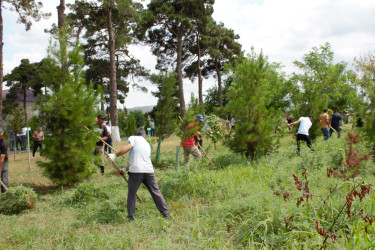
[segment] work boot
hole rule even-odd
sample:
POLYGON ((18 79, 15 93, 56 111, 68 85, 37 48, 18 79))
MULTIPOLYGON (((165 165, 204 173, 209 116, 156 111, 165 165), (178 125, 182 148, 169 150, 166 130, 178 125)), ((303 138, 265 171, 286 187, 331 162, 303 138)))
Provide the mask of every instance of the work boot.
POLYGON ((103 176, 104 174, 104 166, 100 166, 100 171, 103 176))

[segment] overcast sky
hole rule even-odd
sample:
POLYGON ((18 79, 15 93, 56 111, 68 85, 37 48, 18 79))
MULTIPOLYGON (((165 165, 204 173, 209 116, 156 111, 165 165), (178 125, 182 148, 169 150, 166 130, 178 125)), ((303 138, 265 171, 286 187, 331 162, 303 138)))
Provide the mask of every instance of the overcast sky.
MULTIPOLYGON (((227 28, 231 28, 241 37, 240 41, 245 51, 249 52, 252 46, 257 51, 261 50, 268 56, 270 61, 283 63, 286 73, 294 72, 293 61, 298 60, 313 47, 329 42, 335 54, 335 61, 347 61, 351 67, 354 57, 370 52, 374 52, 375 46, 375 1, 370 0, 242 0, 215 0, 213 17, 218 22, 223 22, 227 28)), ((44 33, 44 29, 50 27, 52 23, 57 23, 56 7, 60 0, 43 0, 44 9, 53 14, 50 19, 33 24, 30 31, 26 32, 23 25, 16 23, 17 17, 15 13, 3 8, 4 32, 4 74, 10 73, 13 68, 19 65, 21 59, 28 58, 32 62, 37 62, 46 56, 46 52, 49 42, 49 35, 44 33)), ((157 99, 148 94, 141 93, 132 89, 125 102, 127 108, 157 104, 157 99)), ((148 49, 137 47, 132 49, 135 56, 139 58, 144 66, 152 71, 156 61, 148 49)), ((190 99, 191 91, 197 96, 197 84, 185 79, 184 84, 186 100, 190 99)), ((204 91, 216 84, 216 79, 204 80, 204 91)), ((66 0, 67 4, 75 1, 66 0)))

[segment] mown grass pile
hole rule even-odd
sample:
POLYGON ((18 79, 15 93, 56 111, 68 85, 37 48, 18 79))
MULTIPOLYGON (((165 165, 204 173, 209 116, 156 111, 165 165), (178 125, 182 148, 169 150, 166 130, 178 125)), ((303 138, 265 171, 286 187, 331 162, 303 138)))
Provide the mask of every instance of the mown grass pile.
MULTIPOLYGON (((375 224, 371 220, 375 213, 375 194, 371 185, 361 201, 359 196, 353 197, 349 212, 346 198, 355 186, 359 194, 362 186, 374 183, 375 164, 372 160, 364 161, 360 164, 360 174, 353 179, 328 178, 326 169, 340 166, 340 160, 345 158, 348 145, 344 138, 332 138, 326 143, 320 138, 313 144, 314 148, 313 152, 303 145, 301 155, 297 156, 294 138, 290 135, 282 141, 282 146, 278 151, 253 162, 232 153, 220 144, 216 151, 207 142, 205 148, 218 170, 214 170, 206 159, 198 164, 192 162, 189 167, 181 167, 175 170, 175 154, 178 141, 175 137, 163 147, 161 161, 169 164, 168 168, 156 169, 156 175, 163 194, 172 213, 170 219, 163 219, 157 210, 147 190, 143 187, 138 191, 144 203, 137 202, 136 220, 131 222, 127 220, 126 201, 127 189, 124 180, 116 176, 110 171, 109 163, 104 178, 98 175, 74 188, 55 191, 49 194, 39 195, 35 209, 17 216, 0 215, 2 225, 0 247, 35 248, 152 248, 160 249, 179 248, 318 248, 323 246, 323 242, 330 248, 358 248, 375 246, 375 224), (298 189, 293 173, 302 184, 302 190, 298 189), (304 201, 297 202, 302 196, 304 201), (326 230, 325 237, 322 228, 326 230)), ((354 146, 361 151, 360 155, 370 151, 371 146, 362 141, 354 146)), ((127 160, 119 159, 118 165, 127 166, 127 160)), ((180 153, 180 163, 184 160, 180 153)))
POLYGON ((18 214, 25 210, 32 209, 34 208, 34 200, 35 200, 37 196, 33 189, 22 186, 17 186, 19 187, 12 188, 0 196, 0 213, 3 214, 10 215, 14 214, 18 214))

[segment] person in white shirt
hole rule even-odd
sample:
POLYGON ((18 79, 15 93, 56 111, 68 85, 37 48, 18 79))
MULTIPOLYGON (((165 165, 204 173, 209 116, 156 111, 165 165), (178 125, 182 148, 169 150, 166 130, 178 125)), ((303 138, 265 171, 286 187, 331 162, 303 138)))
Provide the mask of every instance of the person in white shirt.
POLYGON ((170 215, 167 205, 156 181, 154 170, 151 160, 151 147, 145 139, 146 134, 144 129, 138 128, 135 133, 135 136, 130 136, 128 139, 128 144, 114 154, 109 154, 109 159, 113 161, 117 157, 129 152, 129 167, 126 168, 129 174, 127 203, 128 217, 132 221, 135 217, 135 212, 136 194, 141 183, 145 185, 149 191, 154 201, 157 208, 164 217, 169 217, 170 215))
POLYGON ((312 124, 313 115, 311 114, 307 116, 309 117, 300 117, 297 121, 287 124, 288 127, 298 124, 300 124, 299 129, 297 133, 297 153, 299 156, 300 150, 300 142, 302 141, 306 141, 308 147, 312 149, 311 140, 310 142, 309 133, 309 129, 311 128, 312 124))

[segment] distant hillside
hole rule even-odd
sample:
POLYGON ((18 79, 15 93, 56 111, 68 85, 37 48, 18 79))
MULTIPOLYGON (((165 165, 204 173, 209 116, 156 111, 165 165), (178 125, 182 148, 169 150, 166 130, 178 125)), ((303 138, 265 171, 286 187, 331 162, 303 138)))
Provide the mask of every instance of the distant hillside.
POLYGON ((143 106, 139 107, 129 108, 127 109, 129 113, 130 112, 137 110, 141 110, 144 114, 145 113, 151 112, 154 106, 143 106))

